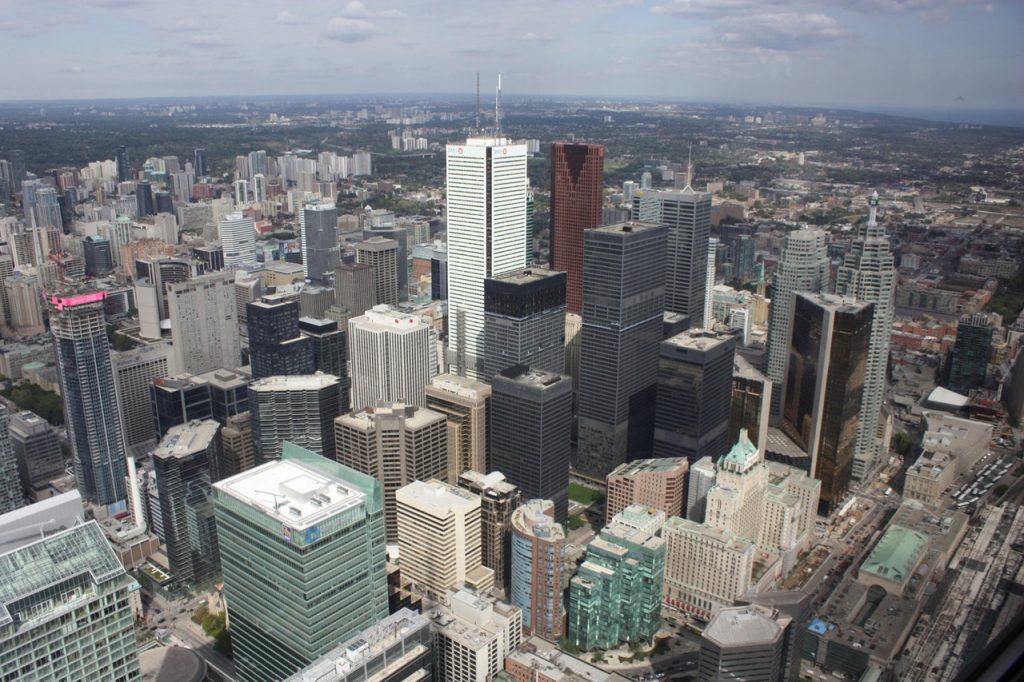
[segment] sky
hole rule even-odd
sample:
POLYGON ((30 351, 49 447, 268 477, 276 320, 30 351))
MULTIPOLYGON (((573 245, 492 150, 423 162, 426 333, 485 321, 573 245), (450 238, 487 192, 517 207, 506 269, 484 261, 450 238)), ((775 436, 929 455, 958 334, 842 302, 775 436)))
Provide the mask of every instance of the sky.
POLYGON ((697 101, 829 106, 1024 109, 1024 0, 458 0, 206 0, 0 0, 0 43, 9 56, 0 82, 0 100, 180 96, 472 92, 478 70, 485 94, 492 92, 496 73, 502 72, 504 93, 528 95, 680 98, 697 101))

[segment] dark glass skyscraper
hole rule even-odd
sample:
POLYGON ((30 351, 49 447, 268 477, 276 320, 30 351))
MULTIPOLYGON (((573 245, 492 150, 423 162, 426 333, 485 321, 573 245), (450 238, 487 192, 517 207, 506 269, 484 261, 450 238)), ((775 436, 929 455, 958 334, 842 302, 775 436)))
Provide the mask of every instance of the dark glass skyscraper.
POLYGON ((305 205, 302 212, 301 239, 304 273, 307 279, 319 283, 329 283, 335 267, 340 265, 340 251, 337 227, 337 210, 334 203, 324 202, 324 203, 305 205))
POLYGON ((563 271, 568 274, 566 296, 568 311, 578 314, 582 308, 583 296, 584 231, 601 225, 603 200, 603 176, 604 146, 592 144, 552 143, 551 148, 551 189, 550 212, 551 219, 550 258, 552 269, 563 271))
POLYGON ((50 320, 68 435, 71 442, 79 491, 86 498, 100 504, 110 504, 125 500, 127 467, 103 307, 106 292, 101 291, 67 296, 55 295, 50 298, 50 320))
POLYGON ((195 177, 199 178, 208 175, 208 171, 205 148, 196 148, 194 151, 194 157, 193 170, 195 177))
POLYGON ((336 320, 303 317, 298 321, 301 334, 311 339, 314 370, 337 377, 341 388, 341 404, 343 412, 347 411, 350 403, 350 383, 347 366, 347 329, 340 329, 336 320))
POLYGON ((148 181, 139 181, 136 185, 135 193, 136 197, 137 213, 138 217, 143 217, 153 215, 156 213, 155 199, 151 185, 148 181))
POLYGON ((576 468, 587 475, 603 479, 610 471, 630 458, 642 457, 651 452, 659 350, 663 326, 666 230, 664 226, 639 222, 628 222, 584 231, 584 277, 578 407, 579 447, 576 468))
POLYGON ((783 403, 783 431, 808 454, 810 474, 822 482, 818 512, 826 516, 841 502, 847 491, 852 475, 859 416, 864 388, 874 304, 831 295, 798 293, 795 297, 793 324, 783 403))
POLYGON ((491 470, 503 472, 510 483, 518 487, 526 499, 538 498, 552 500, 555 507, 555 521, 564 522, 568 514, 568 490, 571 448, 572 400, 572 380, 564 375, 518 365, 502 371, 492 379, 491 418, 491 470))
POLYGON ((994 328, 984 314, 963 315, 959 320, 955 344, 951 354, 949 374, 947 386, 950 390, 966 395, 972 390, 983 386, 991 353, 994 328))
POLYGON ((521 272, 485 280, 484 286, 485 328, 485 354, 482 380, 486 381, 502 370, 512 366, 522 364, 538 369, 561 373, 565 366, 564 338, 565 334, 566 273, 537 268, 530 268, 521 272))
POLYGON ((126 146, 122 145, 118 147, 116 155, 116 167, 119 182, 125 182, 131 179, 129 156, 126 146))
POLYGON ((703 325, 710 231, 711 197, 710 193, 694 191, 688 187, 681 191, 648 191, 634 197, 632 219, 667 225, 667 250, 665 270, 665 310, 690 316, 691 326, 703 325))
POLYGON ((733 363, 736 344, 735 336, 701 330, 690 330, 677 335, 661 343, 659 367, 653 455, 657 457, 686 457, 692 464, 706 455, 716 460, 728 452, 732 444, 728 438, 731 403, 733 363))
POLYGON ((271 300, 264 299, 247 304, 247 324, 250 348, 250 361, 253 379, 281 375, 305 375, 314 373, 314 365, 311 339, 300 334, 299 327, 299 309, 297 301, 271 300))
POLYGON ((176 377, 154 379, 149 386, 155 429, 155 437, 160 441, 172 427, 182 425, 194 420, 205 420, 213 417, 213 407, 211 394, 207 382, 188 375, 176 377))
POLYGON ((86 274, 90 276, 102 276, 111 272, 114 268, 114 263, 111 245, 107 238, 96 235, 89 235, 83 241, 83 246, 86 274))

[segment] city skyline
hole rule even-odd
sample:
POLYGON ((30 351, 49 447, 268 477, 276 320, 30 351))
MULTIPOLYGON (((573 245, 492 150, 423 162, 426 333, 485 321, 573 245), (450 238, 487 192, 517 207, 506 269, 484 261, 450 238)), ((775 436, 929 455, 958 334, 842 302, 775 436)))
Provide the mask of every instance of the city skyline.
POLYGON ((297 8, 247 5, 244 13, 231 2, 196 7, 196 13, 146 0, 93 0, 55 17, 50 8, 22 2, 0 31, 15 49, 45 35, 52 47, 10 74, 0 89, 0 101, 62 99, 226 95, 289 95, 318 93, 471 92, 475 72, 482 72, 488 93, 493 89, 493 74, 503 72, 508 92, 537 95, 683 98, 702 101, 738 101, 869 108, 934 107, 950 110, 990 108, 1024 109, 1024 78, 1016 67, 1022 56, 1013 31, 1024 19, 1024 8, 1013 3, 960 0, 803 0, 799 1, 619 0, 594 4, 575 0, 552 6, 530 2, 505 5, 452 7, 442 14, 415 0, 397 0, 383 4, 311 2, 297 8), (318 71, 302 68, 311 44, 324 56, 351 61, 334 88, 326 88, 318 71), (253 32, 261 32, 276 58, 260 69, 249 69, 245 46, 253 32), (113 41, 120 47, 106 56, 91 47, 113 41), (405 54, 432 54, 429 60, 403 60, 405 54), (149 71, 164 69, 158 86, 149 71), (116 86, 106 75, 117 71, 116 86))

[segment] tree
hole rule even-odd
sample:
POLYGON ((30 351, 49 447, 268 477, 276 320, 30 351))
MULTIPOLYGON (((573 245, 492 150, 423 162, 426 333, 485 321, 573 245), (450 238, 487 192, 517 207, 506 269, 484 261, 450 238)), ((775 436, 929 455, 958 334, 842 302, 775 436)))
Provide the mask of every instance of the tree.
POLYGON ((912 443, 909 435, 904 432, 897 432, 893 438, 893 448, 899 455, 906 455, 909 451, 912 443))

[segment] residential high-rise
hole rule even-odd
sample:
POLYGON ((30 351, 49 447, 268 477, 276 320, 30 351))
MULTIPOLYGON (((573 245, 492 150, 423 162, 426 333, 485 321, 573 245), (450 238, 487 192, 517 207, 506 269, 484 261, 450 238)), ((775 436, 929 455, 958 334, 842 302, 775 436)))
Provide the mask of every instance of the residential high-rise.
POLYGON ((341 402, 343 411, 347 410, 350 403, 350 383, 348 372, 346 330, 338 328, 338 324, 335 320, 303 317, 299 321, 299 330, 302 335, 312 340, 313 370, 338 377, 342 392, 341 402))
POLYGON ((75 462, 74 467, 79 490, 83 497, 99 504, 110 505, 127 499, 125 483, 127 472, 123 434, 117 404, 116 391, 103 306, 107 295, 104 291, 65 296, 56 294, 50 297, 50 323, 53 336, 66 424, 75 462))
POLYGON ((741 429, 746 429, 752 441, 763 454, 767 441, 767 430, 769 425, 771 404, 774 387, 770 380, 741 355, 736 354, 734 358, 732 381, 731 414, 730 413, 728 442, 735 443, 741 429))
POLYGON ((125 446, 128 450, 147 443, 152 444, 159 437, 155 434, 153 416, 150 399, 150 384, 154 379, 169 376, 172 365, 170 346, 164 343, 146 345, 124 351, 111 351, 111 355, 120 419, 124 430, 125 446))
POLYGON ((255 226, 253 218, 240 213, 229 213, 223 217, 218 226, 220 240, 223 250, 225 268, 231 269, 246 265, 256 265, 255 226))
POLYGON ((620 465, 607 476, 606 520, 610 521, 613 517, 628 506, 637 504, 662 510, 668 516, 682 516, 684 512, 687 477, 689 469, 688 461, 680 456, 638 460, 620 465))
POLYGON ((118 182, 125 182, 129 181, 131 177, 129 157, 126 146, 122 145, 117 148, 116 157, 116 169, 118 182))
POLYGON ((524 497, 552 500, 555 506, 555 520, 561 522, 568 519, 568 487, 571 452, 572 402, 572 381, 564 375, 517 365, 499 373, 492 381, 491 420, 491 468, 505 474, 509 481, 520 489, 524 497))
POLYGON ((660 457, 684 456, 692 463, 705 456, 716 459, 727 452, 731 444, 728 440, 728 429, 731 410, 732 374, 736 342, 735 336, 697 329, 680 333, 661 343, 654 438, 654 455, 660 457))
POLYGON ((884 402, 892 323, 896 280, 894 256, 884 227, 878 225, 876 217, 878 196, 876 191, 869 199, 869 217, 838 271, 836 281, 836 295, 854 296, 857 300, 874 303, 874 312, 859 422, 854 469, 854 478, 861 479, 869 467, 887 450, 887 443, 883 443, 878 432, 880 414, 884 402))
POLYGON ((414 481, 446 478, 448 470, 447 424, 443 415, 414 405, 381 403, 375 406, 337 417, 333 422, 336 460, 355 470, 383 481, 385 524, 389 543, 397 543, 398 533, 395 493, 398 489, 414 481))
POLYGON ((819 293, 826 290, 830 272, 825 233, 817 229, 800 229, 787 234, 773 280, 768 343, 764 372, 775 388, 772 397, 772 418, 775 423, 781 421, 783 391, 779 390, 783 385, 785 379, 792 331, 794 299, 797 292, 819 293))
POLYGON ((353 316, 361 315, 376 304, 376 282, 374 268, 364 263, 343 264, 335 268, 334 273, 335 301, 338 306, 346 310, 353 316))
POLYGON ((399 301, 399 293, 397 272, 398 262, 398 241, 377 236, 356 244, 356 250, 357 260, 359 264, 370 266, 373 270, 374 286, 374 305, 385 304, 395 306, 399 301))
POLYGON ((832 295, 797 293, 794 304, 791 349, 784 388, 783 429, 790 438, 807 453, 811 475, 822 481, 819 512, 827 515, 841 503, 851 480, 860 409, 863 392, 874 305, 832 295))
POLYGON ((647 223, 628 222, 587 230, 584 234, 584 281, 578 402, 579 451, 575 469, 602 480, 612 469, 631 458, 641 457, 651 452, 658 367, 658 350, 662 337, 666 227, 647 223))
POLYGON ((219 550, 211 496, 211 485, 218 477, 216 469, 221 459, 220 425, 212 420, 190 422, 171 428, 153 452, 153 462, 159 493, 160 509, 167 557, 174 577, 183 587, 215 576, 220 570, 219 550))
POLYGON ((945 385, 951 390, 966 395, 973 389, 981 388, 984 384, 991 353, 994 328, 986 315, 982 314, 961 315, 956 332, 956 340, 950 358, 948 379, 945 385))
POLYGON ((206 155, 206 150, 202 148, 196 148, 194 151, 194 173, 197 178, 208 176, 208 171, 206 155))
POLYGON ((551 145, 551 188, 550 211, 551 220, 550 259, 552 269, 567 272, 566 303, 569 312, 579 314, 582 308, 584 268, 584 231, 600 226, 602 221, 603 191, 604 147, 600 145, 557 142, 551 145))
POLYGON ((237 678, 243 682, 258 682, 286 677, 305 667, 337 645, 388 616, 388 606, 382 488, 377 480, 287 442, 280 459, 213 484, 213 499, 237 678))
POLYGON ((265 297, 246 305, 247 325, 249 341, 251 373, 254 379, 272 376, 312 374, 314 370, 313 340, 300 334, 298 301, 265 297))
POLYGON ((705 520, 706 510, 707 494, 714 485, 716 477, 716 471, 714 463, 710 456, 705 456, 691 465, 688 480, 685 518, 701 523, 705 520))
POLYGON ((665 264, 665 310, 689 316, 692 327, 701 324, 704 318, 705 291, 707 278, 708 248, 710 236, 711 194, 706 192, 696 192, 689 185, 681 191, 647 191, 633 198, 632 219, 665 225, 667 229, 665 264))
POLYGON ((699 680, 710 682, 723 682, 741 679, 751 682, 781 682, 785 681, 783 655, 786 629, 791 622, 789 618, 775 614, 767 608, 750 605, 723 609, 707 624, 700 638, 699 680))
POLYGON ((661 606, 666 557, 665 541, 627 526, 614 524, 606 527, 587 547, 585 559, 570 582, 568 622, 568 640, 583 651, 596 647, 605 649, 614 647, 623 642, 651 639, 661 625, 661 606))
POLYGON ((490 405, 492 391, 489 385, 468 378, 450 374, 442 374, 432 379, 425 389, 426 406, 432 410, 445 415, 448 423, 449 470, 447 480, 457 480, 462 473, 468 471, 488 472, 490 405))
POLYGON ((522 364, 538 369, 560 373, 564 371, 565 360, 564 341, 565 326, 566 274, 540 268, 532 268, 486 280, 484 284, 484 313, 485 349, 482 380, 489 381, 499 372, 511 366, 522 364))
POLYGON ((237 179, 234 183, 234 204, 239 207, 249 204, 249 184, 248 180, 242 179, 237 179))
POLYGON ((400 312, 388 306, 382 305, 368 310, 361 316, 348 320, 348 334, 350 345, 352 385, 352 404, 355 410, 373 406, 380 402, 401 402, 422 407, 426 406, 425 387, 437 373, 437 358, 433 330, 418 316, 400 312))
POLYGON ((436 599, 441 598, 462 582, 486 593, 493 588, 495 577, 493 571, 482 564, 481 539, 481 503, 478 495, 435 479, 427 481, 415 481, 395 491, 399 549, 402 575, 426 594, 436 599))
POLYGON ((320 373, 307 375, 282 375, 257 379, 248 385, 249 409, 252 416, 252 426, 257 462, 261 464, 281 457, 282 443, 288 441, 332 460, 335 455, 334 432, 334 419, 341 414, 341 385, 337 377, 320 373))
POLYGON ((302 221, 300 233, 300 242, 302 253, 304 274, 307 279, 321 283, 329 283, 335 267, 340 264, 340 249, 338 236, 337 209, 332 201, 305 205, 302 212, 302 221))
POLYGON ((434 613, 434 629, 436 680, 456 682, 486 682, 494 678, 503 668, 504 659, 518 647, 522 638, 523 618, 520 608, 496 600, 479 591, 461 589, 452 594, 434 613))
POLYGON ((137 181, 135 188, 135 193, 137 212, 138 218, 155 215, 157 213, 153 191, 151 183, 147 181, 137 181))
POLYGON ((252 179, 252 194, 253 202, 257 203, 267 201, 267 185, 266 176, 261 173, 256 173, 252 179))
POLYGON ((512 513, 511 564, 511 579, 510 602, 522 610, 525 634, 538 635, 556 643, 565 635, 565 608, 563 599, 565 534, 561 525, 554 521, 554 504, 549 500, 532 499, 519 507, 512 513))
POLYGON ((5 616, 0 622, 0 679, 47 680, 141 679, 131 602, 139 586, 126 572, 96 520, 30 542, 0 556, 0 610, 5 616))
POLYGON ((64 474, 65 464, 64 456, 55 430, 42 418, 30 411, 21 411, 10 415, 9 428, 11 443, 17 463, 22 492, 27 494, 34 486, 51 480, 64 474))
POLYGON ((217 272, 191 279, 185 282, 170 284, 167 289, 168 310, 173 336, 173 365, 177 371, 199 374, 225 368, 236 368, 241 361, 241 345, 238 326, 233 272, 217 272))
POLYGON ((479 496, 481 500, 481 539, 482 561, 484 566, 493 570, 496 578, 507 592, 510 576, 510 554, 511 520, 514 510, 519 507, 522 501, 521 491, 507 480, 501 472, 494 471, 486 475, 478 471, 465 471, 456 478, 459 487, 470 491, 479 496))
POLYGON ((24 503, 21 482, 18 472, 18 461, 14 450, 9 431, 10 419, 8 409, 0 403, 0 515, 22 507, 24 503))
POLYGON ((470 138, 463 144, 449 144, 446 149, 447 227, 448 239, 449 371, 458 375, 479 378, 485 353, 484 321, 484 283, 486 279, 522 269, 526 266, 527 237, 526 228, 527 147, 502 138, 470 138))

